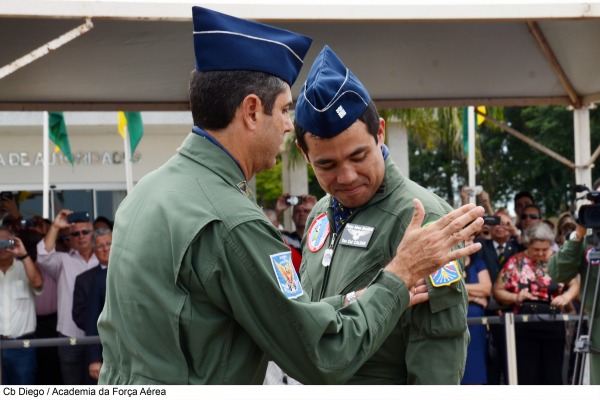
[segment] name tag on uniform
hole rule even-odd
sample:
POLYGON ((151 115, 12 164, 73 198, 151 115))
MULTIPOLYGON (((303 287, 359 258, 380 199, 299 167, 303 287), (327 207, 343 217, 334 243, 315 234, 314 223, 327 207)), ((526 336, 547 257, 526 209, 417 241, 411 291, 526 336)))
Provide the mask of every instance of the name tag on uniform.
POLYGON ((347 223, 342 233, 342 236, 339 243, 342 245, 356 247, 366 248, 369 243, 374 231, 374 227, 367 226, 347 223))

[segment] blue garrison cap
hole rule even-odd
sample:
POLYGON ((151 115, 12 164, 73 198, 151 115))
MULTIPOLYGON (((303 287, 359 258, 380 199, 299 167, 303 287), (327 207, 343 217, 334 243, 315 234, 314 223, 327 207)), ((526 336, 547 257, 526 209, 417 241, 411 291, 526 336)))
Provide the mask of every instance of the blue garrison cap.
POLYGON ((246 70, 265 72, 276 76, 284 80, 291 86, 296 79, 303 64, 303 60, 312 42, 311 38, 289 31, 263 24, 234 17, 200 7, 193 7, 194 43, 196 62, 196 71, 207 71, 246 70))
POLYGON ((310 70, 306 81, 302 88, 296 105, 295 118, 298 124, 313 135, 324 138, 334 137, 352 125, 364 112, 370 102, 370 97, 367 91, 355 75, 348 69, 334 52, 326 45, 318 55, 310 70))

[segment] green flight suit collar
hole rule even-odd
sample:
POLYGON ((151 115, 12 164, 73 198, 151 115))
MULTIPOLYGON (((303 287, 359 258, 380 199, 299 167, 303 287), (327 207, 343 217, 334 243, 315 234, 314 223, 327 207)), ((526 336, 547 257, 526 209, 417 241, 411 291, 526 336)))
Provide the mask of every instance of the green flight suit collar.
POLYGON ((249 188, 245 177, 241 169, 235 160, 221 147, 217 145, 207 138, 192 132, 186 138, 178 149, 178 153, 202 165, 206 168, 210 170, 232 186, 236 187, 242 194, 254 200, 254 196, 249 188))

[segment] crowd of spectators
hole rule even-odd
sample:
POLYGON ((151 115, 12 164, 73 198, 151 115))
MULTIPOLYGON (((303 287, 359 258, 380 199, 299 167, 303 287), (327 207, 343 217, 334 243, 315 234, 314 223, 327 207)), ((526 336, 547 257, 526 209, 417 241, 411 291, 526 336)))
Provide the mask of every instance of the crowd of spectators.
MULTIPOLYGON (((112 221, 104 217, 99 217, 92 222, 88 213, 86 217, 74 220, 68 217, 73 213, 69 210, 61 210, 53 221, 37 216, 25 220, 19 210, 15 197, 4 195, 0 201, 0 280, 2 291, 11 294, 6 305, 0 299, 0 309, 9 310, 9 318, 0 318, 0 332, 3 340, 15 340, 65 337, 71 340, 86 336, 97 336, 96 321, 103 306, 106 271, 110 249, 112 221), (78 285, 79 280, 86 282, 78 285)), ((99 345, 32 347, 2 350, 2 384, 78 385, 96 383, 102 359, 99 345)))
MULTIPOLYGON (((576 227, 575 217, 570 213, 561 214, 555 223, 550 219, 544 219, 540 207, 535 203, 533 195, 526 190, 514 195, 514 210, 517 218, 512 218, 506 209, 489 210, 496 218, 489 218, 490 223, 484 227, 474 240, 482 242, 482 249, 474 255, 466 271, 467 288, 469 295, 469 317, 486 316, 501 316, 507 312, 529 316, 528 321, 515 324, 517 368, 517 380, 519 384, 568 384, 572 378, 572 372, 569 368, 573 355, 573 345, 567 338, 574 325, 565 323, 559 314, 568 313, 575 314, 578 306, 580 283, 579 276, 567 282, 556 282, 548 274, 548 262, 576 227)), ((470 326, 472 340, 470 346, 463 384, 508 384, 507 353, 504 326, 499 324, 470 326)), ((490 206, 489 197, 484 190, 477 198, 479 204, 490 206)), ((467 187, 461 193, 463 203, 468 201, 470 193, 467 187)))
MULTIPOLYGON (((11 326, 0 324, 2 339, 49 338, 62 337, 75 338, 97 335, 96 321, 104 303, 108 262, 112 237, 112 222, 103 216, 93 220, 69 221, 70 210, 61 210, 53 222, 38 216, 24 220, 13 197, 0 199, 0 240, 14 240, 10 248, 0 247, 0 269, 4 291, 11 284, 16 297, 10 300, 11 326), (17 299, 27 299, 21 306, 17 299)), ((482 242, 482 250, 465 260, 465 279, 469 302, 468 317, 498 316, 505 312, 549 316, 577 312, 580 277, 567 282, 554 282, 548 274, 547 265, 550 258, 565 242, 576 227, 575 217, 569 212, 561 214, 553 221, 545 218, 530 192, 522 191, 514 197, 515 219, 503 208, 493 210, 488 194, 484 190, 476 198, 494 218, 476 236, 468 239, 482 242)), ((2 352, 2 384, 95 384, 102 362, 101 345, 29 348, 2 352)), ((567 341, 571 326, 558 317, 547 321, 533 318, 531 322, 516 325, 517 368, 519 384, 567 384, 571 378, 568 367, 573 345, 567 341)), ((500 325, 470 324, 471 338, 463 384, 508 384, 504 328, 500 325)), ((282 237, 295 254, 294 265, 298 269, 300 265, 306 220, 317 199, 310 195, 292 196, 285 194, 278 199, 274 210, 264 209, 271 222, 281 229, 282 237), (281 228, 282 213, 290 208, 292 212, 293 230, 286 231, 281 228)), ((467 202, 470 191, 463 189, 461 194, 463 202, 467 202)), ((289 377, 272 365, 286 383, 289 377)), ((279 377, 269 383, 281 383, 279 377)))

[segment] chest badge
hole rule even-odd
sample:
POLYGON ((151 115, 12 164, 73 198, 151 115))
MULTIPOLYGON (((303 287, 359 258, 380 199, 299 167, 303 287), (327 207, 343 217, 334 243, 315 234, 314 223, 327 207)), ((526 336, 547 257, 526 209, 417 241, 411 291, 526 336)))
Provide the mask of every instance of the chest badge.
POLYGON ((455 260, 450 262, 429 276, 432 284, 434 287, 449 286, 454 283, 460 281, 461 277, 460 269, 458 264, 455 260))
POLYGON ((374 227, 367 226, 347 223, 342 233, 340 240, 341 245, 356 247, 366 248, 370 241, 374 231, 374 227))
POLYGON ((330 225, 328 219, 327 213, 322 213, 313 221, 309 228, 307 235, 307 246, 311 252, 316 252, 320 250, 323 246, 330 232, 330 225))
POLYGON ((291 251, 284 252, 270 255, 270 259, 280 288, 287 298, 292 299, 299 297, 304 293, 298 277, 292 263, 291 255, 291 251))

